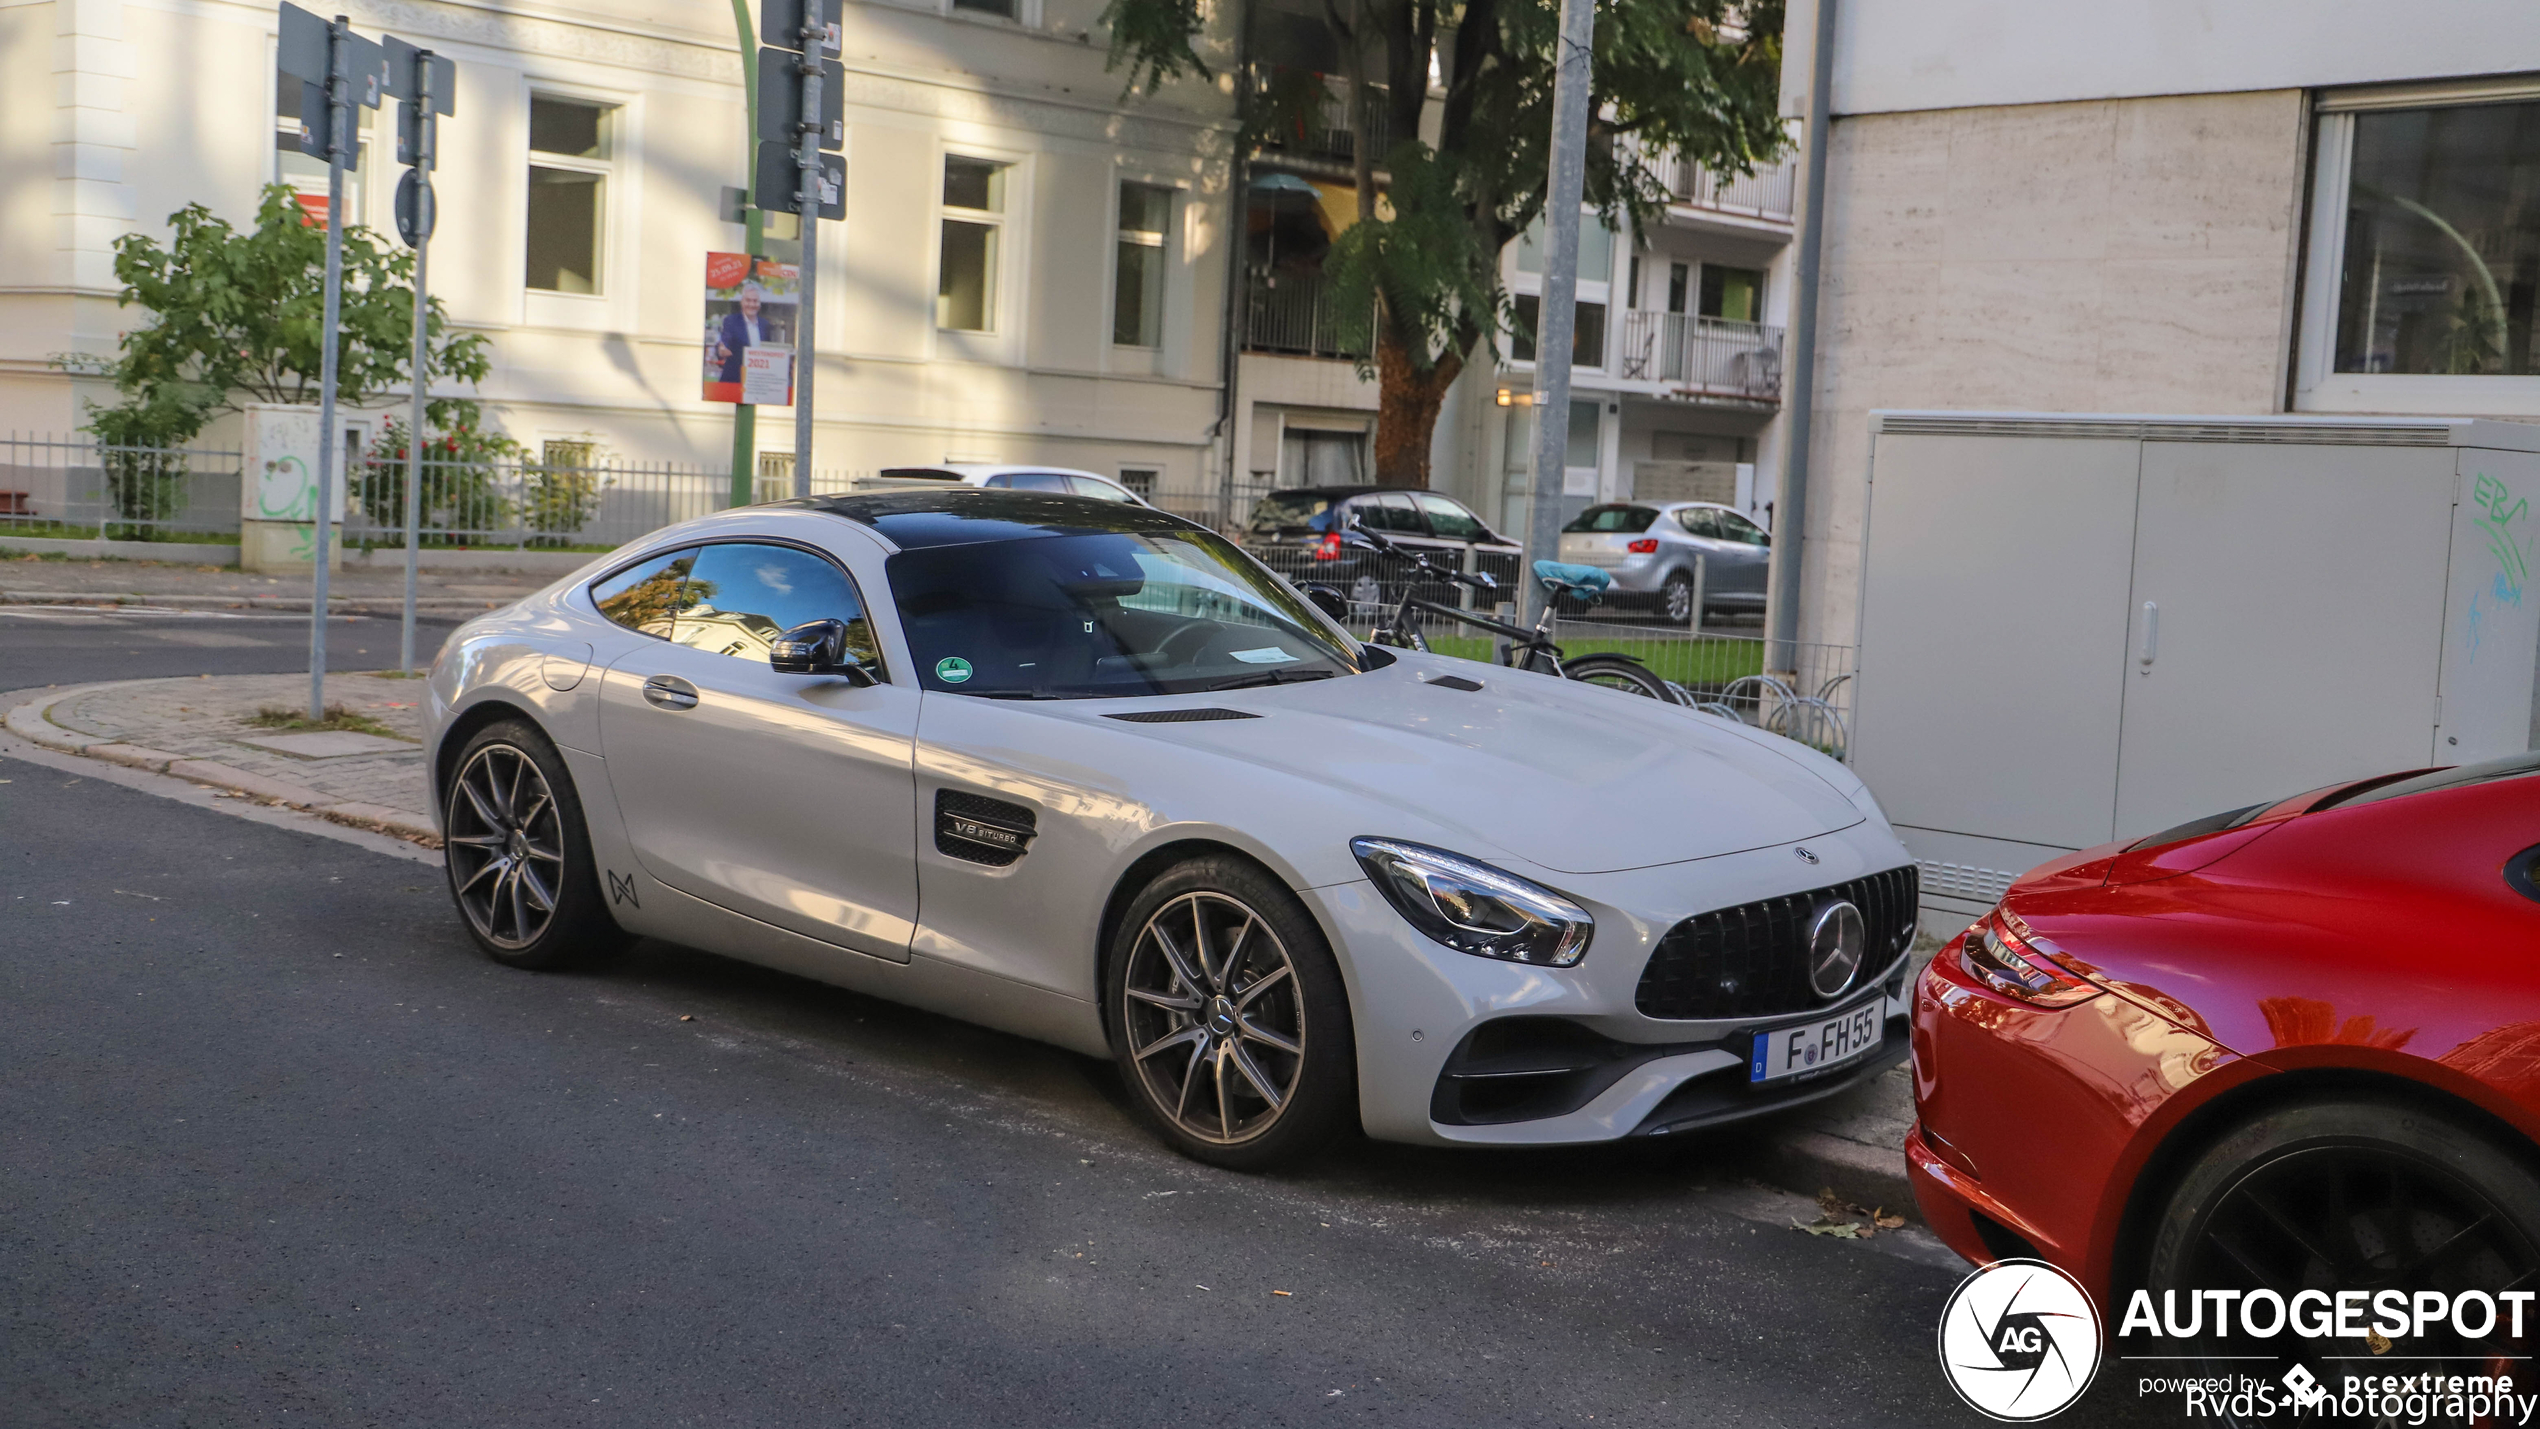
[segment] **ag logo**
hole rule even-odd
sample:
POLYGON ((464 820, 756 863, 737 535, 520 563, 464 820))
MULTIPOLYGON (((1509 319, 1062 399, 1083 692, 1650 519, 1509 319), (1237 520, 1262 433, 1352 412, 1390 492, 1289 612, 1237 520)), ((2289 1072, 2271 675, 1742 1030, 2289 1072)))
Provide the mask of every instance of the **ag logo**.
POLYGON ((2056 1267, 2034 1260, 2008 1260, 1973 1273, 1956 1289, 1944 1310, 1939 1333, 1939 1353, 1945 1377, 1969 1406, 1994 1419, 2017 1422, 2046 1419, 2072 1405, 2086 1390, 2098 1367, 2101 1350, 2100 1322, 2094 1305, 2081 1285, 2056 1267))

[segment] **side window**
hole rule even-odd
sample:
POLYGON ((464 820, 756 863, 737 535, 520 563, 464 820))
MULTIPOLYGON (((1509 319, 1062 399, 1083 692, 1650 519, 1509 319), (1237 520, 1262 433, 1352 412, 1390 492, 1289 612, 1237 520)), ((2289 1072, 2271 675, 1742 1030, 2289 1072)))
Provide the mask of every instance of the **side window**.
POLYGON ((1011 487, 1013 483, 1011 476, 1000 474, 983 479, 981 486, 993 489, 1006 489, 1011 487))
POLYGON ((1729 512, 1718 512, 1717 516, 1720 529, 1726 539, 1753 546, 1769 546, 1769 538, 1762 530, 1742 516, 1729 512))
POLYGON ((1722 533, 1715 518, 1716 514, 1711 508, 1681 508, 1676 514, 1678 521, 1690 534, 1704 538, 1721 539, 1722 533))
POLYGON ((1114 502, 1126 502, 1129 496, 1124 489, 1108 481, 1080 476, 1066 478, 1074 494, 1114 502))
POLYGON ((1431 529, 1440 537, 1462 541, 1480 541, 1488 538, 1489 531, 1471 512, 1450 498, 1432 494, 1421 494, 1414 497, 1420 509, 1426 514, 1431 529))
POLYGON ((810 621, 833 618, 847 622, 849 653, 870 661, 878 651, 860 599, 846 573, 825 558, 790 547, 733 542, 700 548, 685 586, 686 598, 671 639, 694 648, 765 663, 774 640, 784 631, 810 621))
POLYGON ((593 585, 589 593, 601 613, 616 624, 667 640, 673 636, 673 621, 683 607, 684 587, 699 553, 692 549, 663 555, 628 568, 593 585))
POLYGON ((1036 472, 1013 474, 1005 478, 1005 483, 1013 489, 1060 494, 1073 494, 1066 477, 1052 473, 1036 472))
POLYGON ((1384 493, 1361 498, 1353 504, 1353 514, 1364 528, 1390 534, 1426 535, 1426 529, 1409 496, 1403 493, 1384 493))

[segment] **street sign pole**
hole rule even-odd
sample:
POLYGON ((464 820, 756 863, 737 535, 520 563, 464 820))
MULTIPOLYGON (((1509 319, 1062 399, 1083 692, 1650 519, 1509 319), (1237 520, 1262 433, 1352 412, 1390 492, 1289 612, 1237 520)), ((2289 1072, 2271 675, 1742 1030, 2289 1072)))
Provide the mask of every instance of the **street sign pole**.
POLYGON ((813 384, 816 342, 815 302, 817 267, 817 237, 821 214, 822 86, 825 29, 823 0, 804 0, 800 38, 800 99, 796 138, 799 173, 796 199, 801 245, 794 372, 795 425, 794 496, 804 499, 810 495, 814 442, 813 384))
MULTIPOLYGON (((758 67, 753 61, 758 47, 749 15, 748 0, 732 0, 742 59, 749 172, 744 196, 745 252, 754 262, 762 254, 763 215, 756 205, 758 177, 756 170, 759 120, 758 67)), ((745 401, 735 404, 729 484, 729 506, 738 507, 754 502, 755 426, 756 406, 745 401)))
POLYGON ((429 177, 434 165, 437 129, 433 108, 432 52, 419 50, 414 58, 415 86, 406 103, 414 109, 412 167, 414 189, 412 237, 416 255, 413 289, 413 324, 412 385, 408 439, 408 467, 404 506, 405 568, 400 641, 400 672, 411 676, 414 666, 423 449, 428 389, 428 307, 427 290, 429 241, 437 214, 429 177))
POLYGON ((1547 233, 1536 345, 1537 365, 1533 399, 1536 424, 1524 583, 1528 624, 1541 617, 1550 596, 1531 575, 1534 561, 1557 559, 1568 433, 1580 206, 1583 188, 1585 139, 1590 99, 1593 0, 1560 0, 1546 206, 1547 233))
POLYGON ((347 17, 338 16, 330 28, 327 88, 329 196, 323 291, 320 422, 311 631, 311 666, 308 717, 311 722, 323 721, 330 558, 332 553, 333 489, 340 454, 335 427, 339 362, 344 190, 352 106, 347 50, 351 32, 347 17))

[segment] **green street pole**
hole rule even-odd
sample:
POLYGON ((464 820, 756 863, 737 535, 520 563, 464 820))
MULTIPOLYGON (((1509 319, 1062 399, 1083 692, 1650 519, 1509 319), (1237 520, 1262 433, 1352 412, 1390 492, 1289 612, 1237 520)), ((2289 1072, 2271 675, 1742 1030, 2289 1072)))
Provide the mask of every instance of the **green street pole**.
MULTIPOLYGON (((744 215, 745 221, 745 252, 754 260, 762 255, 763 214, 755 207, 758 100, 756 89, 757 45, 747 0, 732 0, 743 70, 746 115, 744 215)), ((735 404, 728 504, 735 507, 751 504, 754 498, 755 436, 755 406, 746 402, 735 404)))

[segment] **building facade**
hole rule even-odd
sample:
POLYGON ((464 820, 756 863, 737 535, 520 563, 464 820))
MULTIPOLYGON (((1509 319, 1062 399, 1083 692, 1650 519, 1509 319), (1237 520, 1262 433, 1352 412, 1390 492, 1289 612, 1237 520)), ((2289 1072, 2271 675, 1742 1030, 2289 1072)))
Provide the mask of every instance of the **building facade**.
MULTIPOLYGON (((924 462, 1033 460, 1094 469, 1180 504, 1219 491, 1233 86, 1183 83, 1154 98, 1124 98, 1119 75, 1106 72, 1099 0, 858 0, 843 7, 848 218, 823 228, 819 265, 816 471, 849 473, 924 462)), ((715 468, 730 461, 733 407, 704 400, 706 256, 744 246, 719 197, 745 180, 750 141, 733 7, 724 0, 357 1, 344 7, 364 34, 393 33, 457 61, 456 113, 443 121, 431 285, 458 323, 491 339, 494 370, 478 390, 499 426, 524 444, 715 468)), ((274 0, 18 0, 0 4, 0 428, 69 434, 113 391, 64 356, 107 353, 138 314, 117 307, 112 244, 125 233, 165 234, 168 214, 194 202, 243 227, 267 183, 324 195, 324 164, 297 153, 291 117, 276 112, 274 0)), ((393 234, 394 103, 369 115, 347 217, 393 234)), ((791 411, 761 408, 760 471, 791 469, 791 411)), ((354 422, 375 424, 403 405, 400 393, 354 422)))
MULTIPOLYGON (((2403 12, 2357 0, 2266 0, 2221 7, 2185 0, 2130 3, 1844 0, 1836 14, 1817 341, 1814 399, 1803 568, 1797 591, 1801 640, 1854 644, 1874 410, 1903 409, 2203 414, 2374 413, 2540 418, 2540 11, 2504 0, 2452 0, 2403 12)), ((1814 5, 1794 0, 1783 83, 1786 113, 1806 113, 1814 5)))

